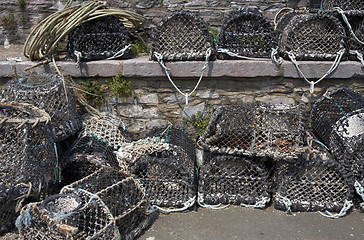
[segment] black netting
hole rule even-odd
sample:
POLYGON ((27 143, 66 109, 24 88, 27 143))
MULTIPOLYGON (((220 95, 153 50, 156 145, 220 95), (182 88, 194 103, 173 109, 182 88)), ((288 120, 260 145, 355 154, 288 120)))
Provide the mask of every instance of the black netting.
MULTIPOLYGON (((348 20, 356 37, 361 41, 364 41, 364 15, 362 14, 354 17, 349 17, 348 20)), ((362 44, 348 31, 347 36, 348 34, 348 49, 352 51, 358 51, 360 54, 364 54, 364 44, 362 44)), ((350 55, 350 59, 356 60, 358 58, 357 57, 355 53, 351 53, 350 55)))
POLYGON ((25 194, 27 197, 38 193, 45 189, 49 182, 54 179, 54 171, 57 166, 57 162, 53 137, 49 130, 47 125, 50 120, 49 114, 29 104, 23 103, 0 101, 0 198, 13 200, 25 194))
MULTIPOLYGON (((80 60, 87 61, 100 59, 104 59, 120 55, 122 50, 126 48, 130 43, 128 31, 120 20, 114 16, 106 16, 89 21, 79 26, 70 33, 69 38, 69 52, 71 57, 75 58, 79 55, 80 60)), ((128 48, 124 54, 124 55, 118 57, 131 57, 131 52, 128 48)))
POLYGON ((234 204, 238 205, 242 204, 264 208, 270 200, 271 186, 271 180, 269 176, 269 170, 262 160, 257 161, 253 158, 223 154, 214 154, 209 152, 205 152, 203 165, 200 167, 198 192, 201 198, 199 203, 202 204, 214 205, 221 204, 234 204))
POLYGON ((364 2, 361 0, 309 0, 309 8, 314 9, 326 10, 331 11, 334 7, 338 7, 344 10, 345 11, 356 10, 360 10, 360 11, 364 9, 364 2))
POLYGON ((274 203, 275 208, 287 211, 321 211, 325 210, 339 212, 351 201, 353 196, 353 187, 352 177, 343 167, 333 160, 330 154, 322 148, 316 147, 310 147, 305 153, 300 162, 292 163, 280 162, 277 164, 275 174, 274 203))
POLYGON ((151 204, 163 207, 184 207, 185 203, 189 202, 193 203, 196 196, 196 190, 197 186, 196 177, 195 161, 189 157, 189 156, 181 146, 171 144, 168 149, 160 152, 156 152, 149 154, 145 154, 138 159, 131 167, 131 173, 138 179, 145 190, 147 198, 151 201, 151 204))
POLYGON ((193 13, 185 11, 178 11, 163 18, 163 19, 153 32, 152 43, 152 59, 156 60, 154 53, 158 53, 162 55, 164 61, 172 61, 201 60, 205 60, 207 50, 213 47, 207 26, 205 22, 200 17, 193 13))
MULTIPOLYGON (((234 54, 237 54, 241 56, 259 58, 270 58, 272 49, 277 47, 277 38, 273 28, 267 19, 265 19, 261 11, 255 7, 251 7, 232 12, 223 24, 221 32, 218 38, 219 49, 226 50, 234 54)), ((227 53, 218 53, 218 59, 238 59, 232 56, 227 53)))
POLYGON ((311 125, 314 132, 320 139, 324 144, 329 145, 329 139, 332 129, 337 121, 342 117, 356 110, 364 107, 364 97, 360 93, 347 88, 340 88, 333 91, 325 93, 324 96, 317 100, 313 106, 311 113, 311 125))
POLYGON ((217 153, 230 154, 236 154, 248 156, 266 156, 278 159, 297 159, 298 155, 296 150, 303 145, 303 138, 304 130, 303 115, 304 109, 302 105, 282 105, 284 104, 258 106, 256 103, 237 106, 226 106, 216 108, 213 113, 207 129, 201 137, 199 144, 206 150, 217 153))
MULTIPOLYGON (((0 235, 4 233, 8 232, 15 228, 15 221, 19 213, 16 212, 16 201, 1 201, 0 199, 0 235)), ((0 194, 2 194, 1 191, 0 194)))
POLYGON ((108 168, 101 168, 101 169, 90 175, 80 180, 65 187, 61 191, 61 193, 68 193, 77 192, 80 188, 99 197, 106 206, 107 206, 115 220, 118 230, 121 235, 121 239, 129 239, 139 233, 146 227, 149 225, 151 217, 153 217, 146 212, 148 206, 144 197, 145 195, 141 187, 134 178, 122 172, 108 168))
POLYGON ((333 129, 329 139, 329 143, 330 149, 333 155, 337 161, 347 168, 354 176, 356 180, 361 181, 363 180, 362 177, 364 173, 364 108, 361 108, 346 115, 340 118, 333 127, 333 129))
POLYGON ((281 19, 289 24, 278 24, 284 29, 279 29, 282 33, 280 41, 280 53, 287 59, 289 60, 288 53, 292 53, 296 58, 298 60, 332 60, 336 58, 339 51, 345 50, 345 44, 346 34, 344 29, 338 18, 331 14, 301 13, 297 13, 293 14, 289 14, 281 19))
POLYGON ((8 82, 0 96, 10 101, 22 102, 31 104, 45 111, 50 115, 51 119, 50 127, 55 137, 56 142, 63 140, 75 134, 81 128, 81 120, 76 108, 76 99, 72 90, 72 89, 65 87, 62 79, 59 75, 45 74, 36 74, 25 77, 16 78, 8 82))

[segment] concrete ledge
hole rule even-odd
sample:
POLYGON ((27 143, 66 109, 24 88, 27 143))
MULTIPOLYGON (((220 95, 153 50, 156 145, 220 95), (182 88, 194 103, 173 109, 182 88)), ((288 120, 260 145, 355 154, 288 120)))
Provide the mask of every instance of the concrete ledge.
MULTIPOLYGON (((122 72, 123 76, 134 78, 164 78, 166 77, 162 69, 157 62, 150 61, 145 57, 123 60, 105 60, 82 63, 78 69, 76 62, 62 61, 58 61, 57 64, 65 76, 69 75, 73 77, 110 77, 115 76, 118 72, 122 72)), ((214 78, 243 78, 266 77, 275 77, 302 78, 292 63, 288 61, 284 61, 280 67, 269 61, 233 60, 217 60, 209 63, 208 67, 205 71, 205 77, 214 78)), ((167 62, 166 65, 171 71, 171 76, 177 78, 192 78, 199 77, 201 73, 201 69, 204 63, 200 61, 184 62, 167 62)), ((331 74, 328 78, 342 79, 357 78, 364 77, 364 69, 360 62, 352 61, 342 61, 335 72, 331 74)), ((326 73, 333 63, 329 61, 299 61, 301 68, 307 78, 317 79, 326 73)), ((1 61, 0 64, 0 77, 4 78, 14 76, 14 66, 16 66, 17 74, 24 75, 24 69, 37 63, 29 61, 17 62, 1 61)), ((53 64, 48 64, 32 69, 35 72, 55 72, 53 64)))

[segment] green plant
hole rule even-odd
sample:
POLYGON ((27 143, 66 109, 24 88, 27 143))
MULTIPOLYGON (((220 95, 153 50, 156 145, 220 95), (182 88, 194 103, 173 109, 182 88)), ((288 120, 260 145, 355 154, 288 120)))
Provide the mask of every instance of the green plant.
POLYGON ((24 7, 26 3, 26 1, 24 0, 18 0, 18 4, 20 7, 24 7))
POLYGON ((2 20, 3 25, 9 25, 13 23, 15 23, 14 14, 10 13, 6 16, 1 17, 1 22, 2 20))
POLYGON ((138 39, 136 40, 135 41, 135 42, 131 44, 131 49, 134 56, 137 56, 142 53, 148 53, 148 49, 144 42, 138 39))
POLYGON ((133 85, 132 87, 131 81, 124 78, 119 74, 116 75, 116 76, 110 79, 106 80, 106 85, 113 96, 114 95, 115 97, 119 97, 124 101, 129 97, 133 96, 138 97, 134 90, 133 85))
POLYGON ((83 96, 91 106, 96 107, 101 107, 103 104, 105 100, 103 96, 102 97, 101 87, 96 80, 92 80, 88 79, 90 80, 81 81, 80 84, 82 86, 84 93, 83 91, 83 96))
POLYGON ((190 126, 194 127, 196 131, 195 140, 196 142, 198 139, 203 133, 207 127, 210 119, 210 114, 208 110, 205 114, 201 113, 201 111, 199 111, 195 114, 191 115, 191 117, 189 118, 184 117, 183 119, 187 122, 187 125, 190 126))
POLYGON ((19 22, 23 22, 24 20, 24 16, 22 14, 19 19, 19 22))

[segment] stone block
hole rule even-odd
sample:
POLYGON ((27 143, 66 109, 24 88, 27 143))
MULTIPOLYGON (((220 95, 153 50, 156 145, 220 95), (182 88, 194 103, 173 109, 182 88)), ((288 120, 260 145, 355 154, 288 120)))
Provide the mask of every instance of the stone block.
POLYGON ((125 105, 127 106, 122 105, 117 107, 119 115, 126 118, 131 118, 150 119, 154 119, 159 117, 160 115, 160 110, 156 107, 144 107, 140 105, 125 105))
POLYGON ((266 95, 268 96, 258 97, 257 96, 256 100, 264 103, 271 104, 295 104, 295 100, 292 98, 286 96, 272 95, 266 95))
POLYGON ((198 112, 204 113, 205 109, 205 103, 200 103, 200 104, 192 106, 193 105, 189 106, 185 106, 182 112, 183 117, 190 118, 190 117, 198 112))

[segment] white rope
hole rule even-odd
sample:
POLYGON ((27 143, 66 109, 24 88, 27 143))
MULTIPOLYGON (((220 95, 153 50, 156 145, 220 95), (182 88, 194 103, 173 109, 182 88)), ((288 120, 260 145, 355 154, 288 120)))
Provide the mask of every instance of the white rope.
POLYGON ((6 61, 17 62, 21 62, 24 61, 20 58, 22 57, 15 57, 11 58, 10 56, 10 58, 5 56, 6 60, 6 61))
POLYGON ((326 217, 331 218, 337 219, 338 218, 345 216, 347 212, 353 205, 352 201, 345 200, 344 206, 343 207, 340 211, 339 213, 335 214, 333 214, 327 210, 326 211, 325 210, 326 214, 321 212, 320 210, 319 212, 320 214, 326 217))
POLYGON ((116 53, 111 57, 107 58, 109 60, 115 59, 120 57, 124 55, 127 50, 131 48, 131 44, 130 44, 126 46, 125 47, 116 53))
POLYGON ((364 44, 364 42, 359 39, 355 34, 350 23, 349 22, 346 16, 345 15, 344 11, 339 7, 334 7, 333 9, 337 11, 340 14, 348 28, 351 34, 354 38, 355 40, 361 44, 364 44))
POLYGON ((75 55, 77 59, 76 64, 77 64, 77 68, 81 67, 80 66, 81 59, 82 55, 82 53, 76 50, 74 50, 74 55, 75 55))
POLYGON ((355 55, 356 55, 357 59, 360 61, 363 66, 364 66, 364 61, 363 54, 361 53, 357 50, 350 50, 349 53, 355 55))
POLYGON ((286 212, 287 213, 291 213, 291 208, 292 204, 290 200, 286 197, 284 197, 278 194, 277 196, 278 200, 280 200, 285 205, 286 209, 285 213, 286 212))
POLYGON ((294 54, 291 51, 287 52, 288 55, 290 59, 306 82, 310 84, 310 92, 311 94, 314 93, 314 86, 332 73, 338 66, 342 57, 345 52, 345 50, 343 49, 338 52, 333 64, 332 65, 328 71, 319 79, 315 81, 309 81, 304 74, 300 68, 299 64, 296 59, 294 54))
POLYGON ((198 193, 198 197, 197 201, 198 205, 204 208, 206 208, 214 210, 218 210, 223 209, 229 207, 229 205, 222 205, 221 203, 216 205, 209 205, 204 203, 204 194, 202 193, 198 193))
POLYGON ((256 209, 254 208, 265 208, 266 204, 270 202, 270 198, 266 197, 264 197, 259 201, 257 202, 253 205, 246 204, 242 203, 240 205, 244 207, 256 209))
POLYGON ((166 66, 163 61, 163 55, 159 54, 161 53, 154 52, 154 55, 157 59, 159 63, 163 69, 167 77, 172 84, 175 88, 181 95, 185 96, 186 100, 186 105, 188 105, 188 97, 193 94, 198 87, 202 79, 206 68, 207 68, 209 60, 210 57, 212 52, 211 48, 208 48, 206 51, 205 63, 201 70, 201 74, 199 79, 193 90, 189 93, 183 93, 176 85, 171 78, 168 72, 170 69, 166 67, 166 66))
POLYGON ((163 208, 156 205, 154 205, 150 208, 152 208, 152 211, 157 209, 165 213, 180 212, 186 210, 194 205, 196 201, 196 196, 195 196, 191 198, 183 204, 184 206, 180 208, 163 208))
POLYGON ((357 193, 362 199, 363 202, 359 204, 361 205, 360 206, 364 207, 364 190, 363 186, 357 181, 355 181, 354 186, 357 193))

